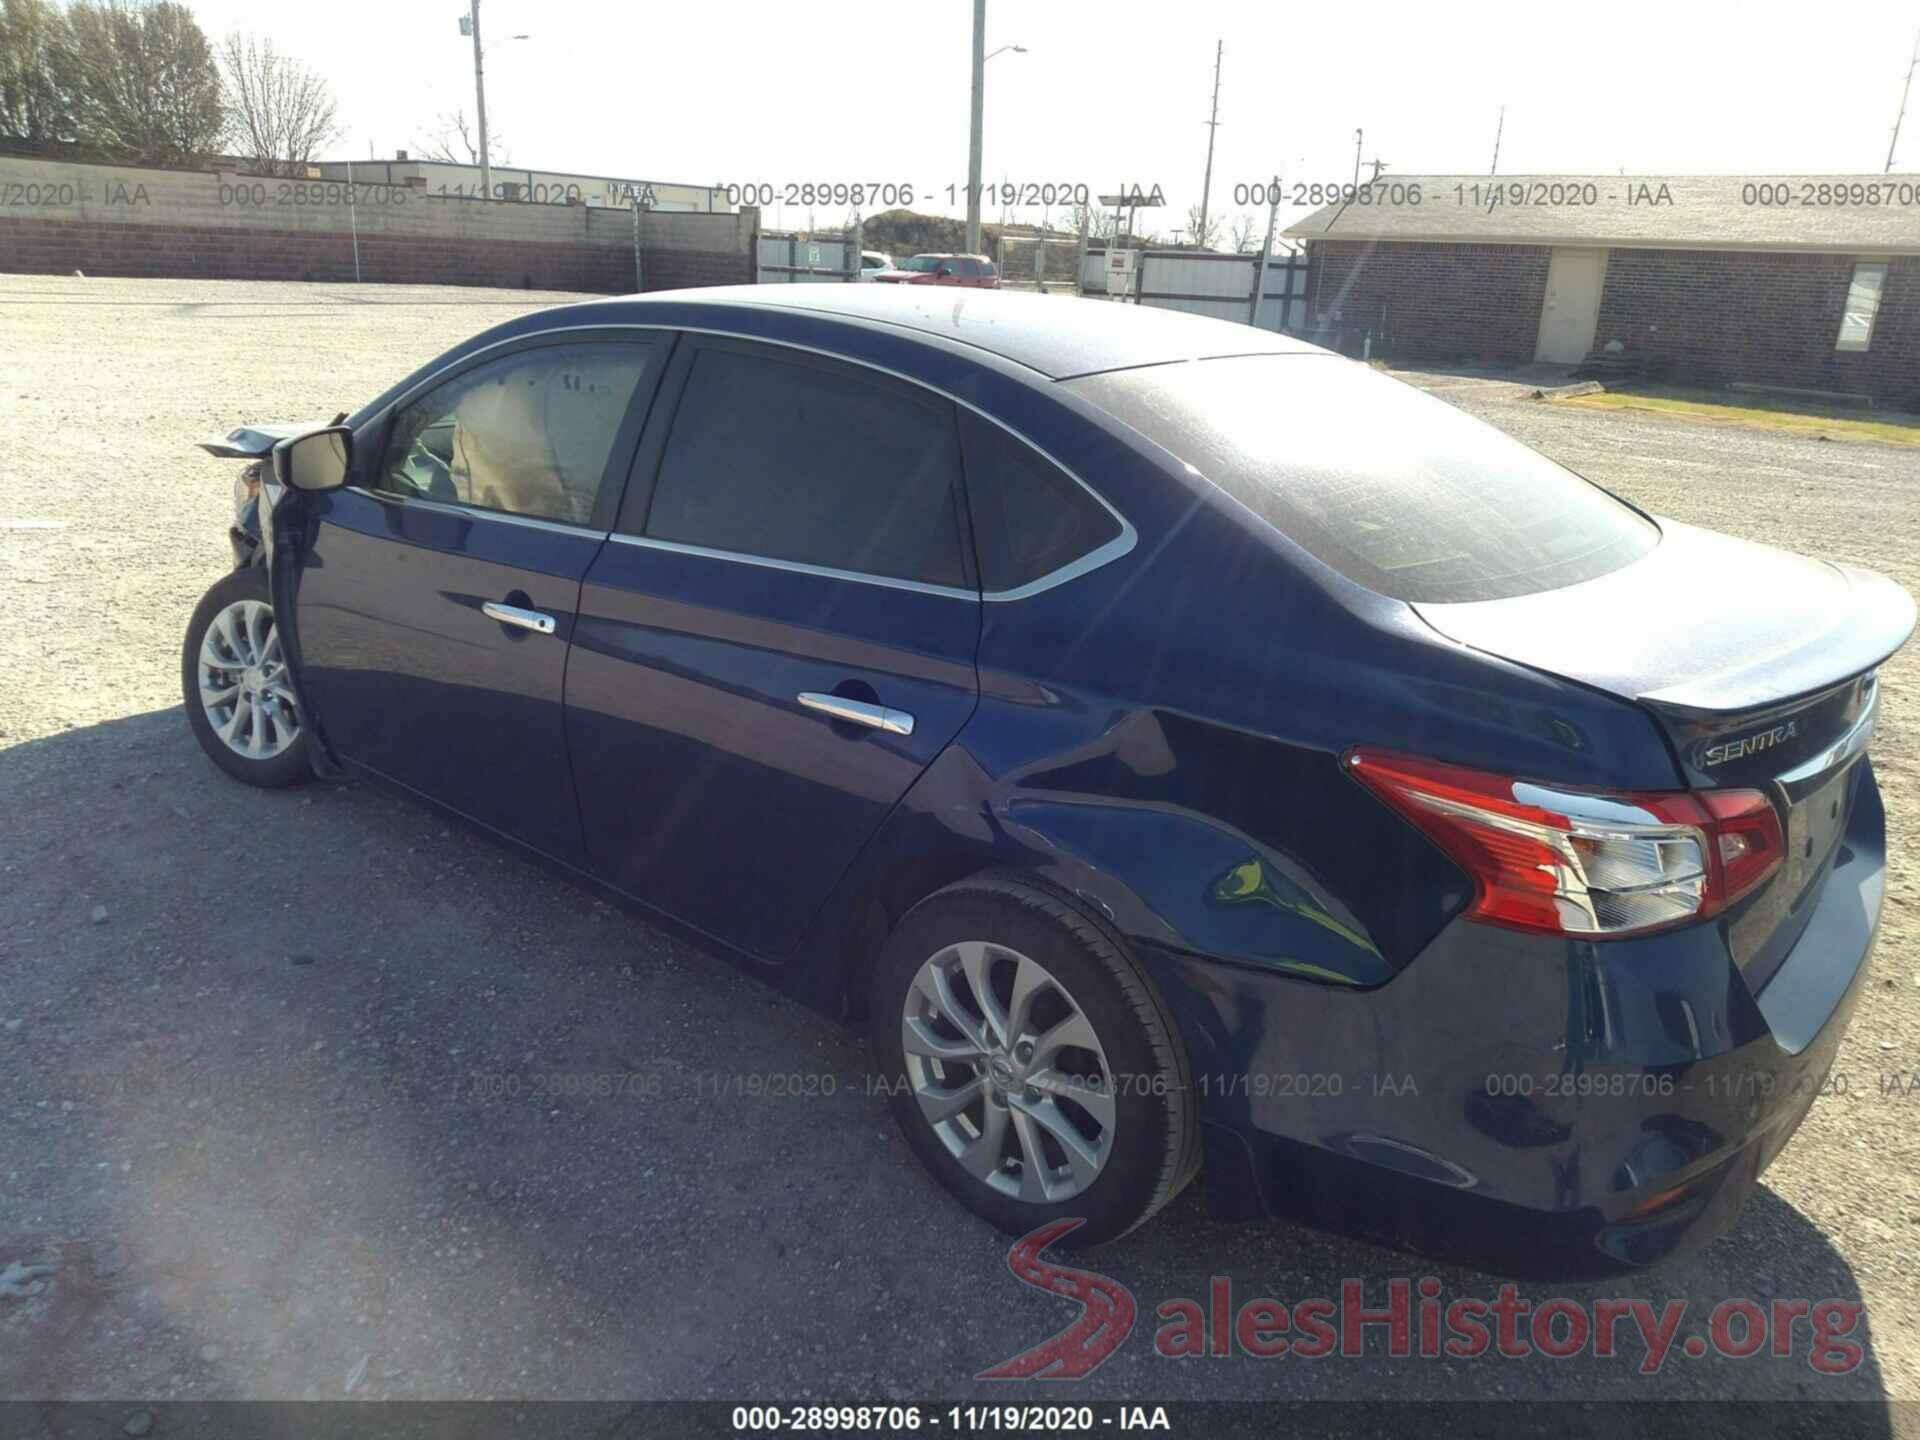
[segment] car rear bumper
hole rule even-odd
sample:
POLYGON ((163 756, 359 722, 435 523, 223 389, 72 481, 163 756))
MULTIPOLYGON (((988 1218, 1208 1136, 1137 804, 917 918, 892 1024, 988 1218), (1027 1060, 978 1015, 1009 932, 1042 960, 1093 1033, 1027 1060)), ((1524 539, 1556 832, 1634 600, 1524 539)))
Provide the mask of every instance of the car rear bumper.
POLYGON ((1712 1239, 1731 1225, 1748 1193, 1821 1095, 1858 1096, 1872 1081, 1832 1069, 1876 933, 1884 884, 1884 813, 1866 765, 1837 861, 1791 954, 1756 995, 1736 970, 1721 925, 1707 924, 1612 944, 1566 942, 1456 920, 1395 980, 1371 990, 1343 990, 1164 953, 1153 963, 1188 1043, 1205 1126, 1208 1194, 1216 1214, 1283 1216, 1511 1275, 1573 1279, 1645 1266, 1712 1239))

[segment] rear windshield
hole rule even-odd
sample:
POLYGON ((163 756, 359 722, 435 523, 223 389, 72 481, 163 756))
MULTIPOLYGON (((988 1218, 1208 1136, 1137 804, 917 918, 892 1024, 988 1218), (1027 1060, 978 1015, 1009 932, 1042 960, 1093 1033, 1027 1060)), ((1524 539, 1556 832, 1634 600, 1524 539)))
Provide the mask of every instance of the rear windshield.
POLYGON ((1371 590, 1405 601, 1439 603, 1499 599, 1567 586, 1620 569, 1653 548, 1659 533, 1640 514, 1561 466, 1451 405, 1355 363, 1329 356, 1235 357, 1112 371, 1068 383, 1191 466, 1328 565, 1371 590))

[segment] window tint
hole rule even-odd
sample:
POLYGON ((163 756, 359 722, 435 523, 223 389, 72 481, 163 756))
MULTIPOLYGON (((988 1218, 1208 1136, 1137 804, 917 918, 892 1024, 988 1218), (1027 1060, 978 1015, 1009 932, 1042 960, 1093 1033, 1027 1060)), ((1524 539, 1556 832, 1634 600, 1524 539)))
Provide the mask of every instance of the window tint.
POLYGON ((1331 567, 1376 592, 1409 601, 1452 602, 1503 598, 1566 586, 1620 569, 1653 548, 1658 531, 1638 513, 1561 466, 1441 400, 1347 360, 1312 355, 1239 357, 1120 371, 1068 383, 1172 453, 1331 567))
POLYGON ((1888 270, 1886 262, 1859 262, 1855 267, 1845 302, 1836 348, 1841 351, 1864 351, 1868 349, 1888 270))
POLYGON ((958 452, 951 405, 832 366, 722 348, 702 348, 696 353, 663 455, 644 533, 651 538, 880 576, 952 586, 964 585, 956 490, 958 452))
POLYGON ((1014 589, 1048 574, 1111 541, 1121 533, 1121 523, 1082 486, 1002 427, 969 413, 962 416, 969 500, 971 504, 983 591, 994 592, 1014 589))
POLYGON ((590 524, 615 439, 636 389, 658 352, 653 346, 621 344, 583 344, 524 351, 472 369, 405 406, 394 417, 379 470, 369 483, 374 490, 577 524, 590 524))

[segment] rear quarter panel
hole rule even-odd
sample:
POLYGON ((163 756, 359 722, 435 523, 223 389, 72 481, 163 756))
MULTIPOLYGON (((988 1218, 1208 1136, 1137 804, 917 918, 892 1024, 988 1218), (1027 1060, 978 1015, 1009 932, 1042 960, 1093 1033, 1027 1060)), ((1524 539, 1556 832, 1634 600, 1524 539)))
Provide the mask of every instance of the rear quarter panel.
POLYGON ((1359 590, 1302 558, 1277 533, 1110 417, 1054 392, 1057 404, 1002 416, 1098 488, 1134 524, 1140 539, 1128 556, 1028 599, 984 606, 978 710, 872 843, 827 910, 826 925, 850 924, 870 904, 892 919, 928 888, 988 865, 1025 870, 1072 894, 1144 949, 1217 959, 1316 985, 1360 990, 1390 982, 1470 899, 1467 880, 1444 856, 1340 772, 1339 756, 1353 744, 1387 745, 1565 783, 1662 788, 1677 783, 1671 757, 1648 716, 1630 705, 1469 651, 1432 633, 1406 607, 1359 590))

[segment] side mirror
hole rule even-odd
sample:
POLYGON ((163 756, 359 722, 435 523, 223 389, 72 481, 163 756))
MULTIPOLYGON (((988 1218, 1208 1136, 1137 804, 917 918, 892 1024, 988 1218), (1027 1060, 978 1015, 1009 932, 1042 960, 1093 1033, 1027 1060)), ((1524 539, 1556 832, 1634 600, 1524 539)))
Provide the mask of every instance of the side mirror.
POLYGON ((352 435, 346 427, 337 426, 319 430, 278 442, 271 453, 275 477, 284 486, 305 492, 323 492, 340 488, 346 484, 351 457, 352 435))
POLYGON ((937 266, 936 275, 942 277, 950 277, 954 273, 950 265, 943 263, 937 266))

